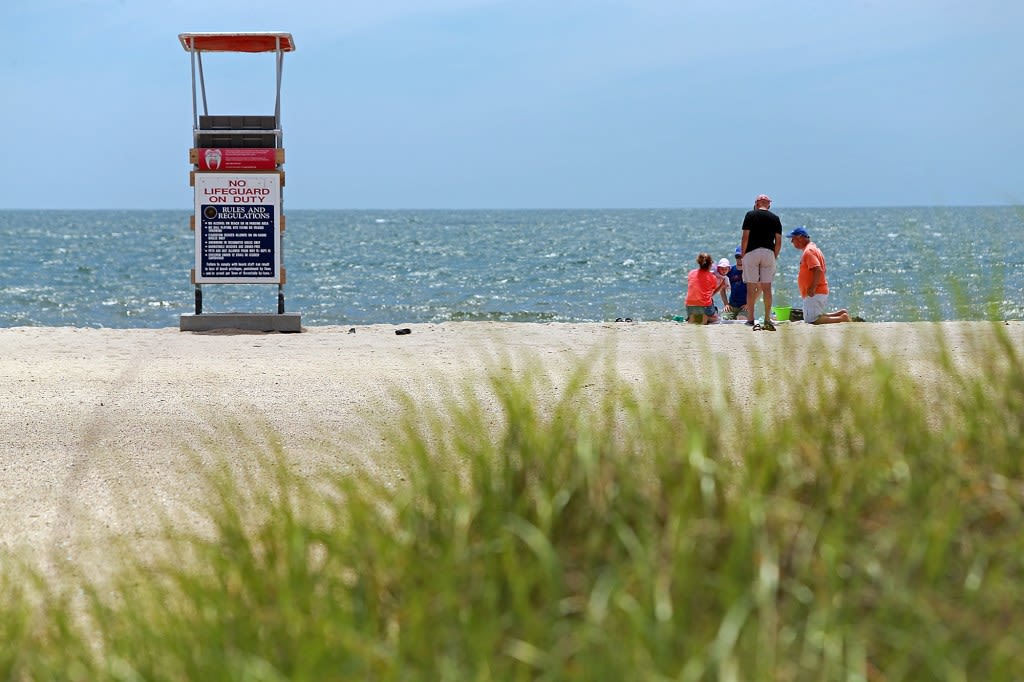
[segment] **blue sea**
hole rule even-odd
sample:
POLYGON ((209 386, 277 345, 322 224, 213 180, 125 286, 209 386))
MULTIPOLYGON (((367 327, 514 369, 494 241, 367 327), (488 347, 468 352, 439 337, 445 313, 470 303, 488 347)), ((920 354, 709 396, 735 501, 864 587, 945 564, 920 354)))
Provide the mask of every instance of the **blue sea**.
MULTIPOLYGON (((303 326, 489 320, 521 322, 635 320, 666 320, 682 312, 686 275, 701 250, 733 260, 744 209, 629 210, 371 210, 289 211, 283 245, 285 311, 301 313, 303 326)), ((926 319, 1023 319, 1024 307, 1024 207, 778 209, 786 230, 804 224, 827 257, 832 307, 845 307, 870 321, 908 321, 926 319)), ((189 274, 196 258, 188 211, 116 211, 0 210, 0 326, 57 326, 135 328, 177 327, 180 314, 194 312, 194 291, 189 274)), ((204 284, 204 312, 277 312, 277 286, 262 284, 204 284)), ((777 304, 799 304, 796 287, 798 252, 785 242, 774 291, 777 304)))

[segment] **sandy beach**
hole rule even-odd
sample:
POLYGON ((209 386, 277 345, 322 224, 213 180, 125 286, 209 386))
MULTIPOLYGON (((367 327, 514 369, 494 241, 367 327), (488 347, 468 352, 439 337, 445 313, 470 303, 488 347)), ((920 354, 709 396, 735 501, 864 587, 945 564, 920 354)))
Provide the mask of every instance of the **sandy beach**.
MULTIPOLYGON (((816 327, 799 323, 780 325, 779 332, 752 332, 740 323, 703 328, 668 322, 557 324, 462 322, 405 325, 412 333, 397 336, 393 325, 308 328, 299 334, 269 334, 229 331, 190 333, 172 329, 7 328, 0 331, 0 549, 27 548, 70 559, 84 538, 148 532, 162 510, 174 510, 196 486, 196 460, 217 451, 238 461, 257 456, 267 432, 277 433, 298 471, 313 473, 324 467, 376 467, 383 476, 389 473, 379 426, 399 413, 398 393, 441 402, 453 386, 482 386, 489 371, 536 362, 554 381, 585 357, 608 360, 625 381, 640 382, 652 364, 691 368, 711 382, 726 367, 729 380, 743 384, 765 365, 785 366, 843 346, 868 355, 876 349, 906 366, 909 373, 927 382, 935 369, 926 352, 939 337, 959 362, 971 362, 973 345, 993 334, 990 323, 869 323, 816 327)), ((1002 323, 1017 348, 1024 348, 1024 322, 1002 323)))

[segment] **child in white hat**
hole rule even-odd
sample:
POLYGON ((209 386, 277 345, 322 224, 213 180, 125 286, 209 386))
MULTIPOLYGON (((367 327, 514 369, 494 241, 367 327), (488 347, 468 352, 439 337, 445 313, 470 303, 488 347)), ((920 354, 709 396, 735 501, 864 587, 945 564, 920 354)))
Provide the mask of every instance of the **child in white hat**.
POLYGON ((723 303, 722 310, 728 309, 728 301, 730 288, 730 284, 728 275, 732 267, 730 262, 727 258, 723 258, 718 261, 714 272, 719 281, 717 288, 715 289, 715 293, 720 294, 723 303))

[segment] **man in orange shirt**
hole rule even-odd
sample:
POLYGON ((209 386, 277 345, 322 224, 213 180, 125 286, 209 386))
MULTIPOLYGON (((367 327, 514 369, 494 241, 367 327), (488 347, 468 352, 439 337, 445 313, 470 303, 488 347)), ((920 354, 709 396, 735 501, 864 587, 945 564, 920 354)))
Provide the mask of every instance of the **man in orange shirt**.
POLYGON ((850 322, 851 318, 847 310, 843 309, 835 312, 826 312, 829 290, 826 275, 826 265, 823 253, 811 240, 806 228, 802 226, 796 228, 786 235, 794 247, 802 251, 797 281, 800 294, 803 301, 803 313, 805 322, 813 324, 822 324, 850 322))

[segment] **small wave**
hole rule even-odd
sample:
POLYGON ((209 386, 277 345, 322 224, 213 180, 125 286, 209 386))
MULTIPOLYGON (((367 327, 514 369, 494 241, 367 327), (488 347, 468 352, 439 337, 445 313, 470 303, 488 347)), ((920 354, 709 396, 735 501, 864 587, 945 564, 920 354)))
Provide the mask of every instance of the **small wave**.
POLYGON ((482 321, 505 322, 552 322, 558 319, 554 313, 548 312, 524 311, 453 311, 447 315, 448 321, 482 321))

